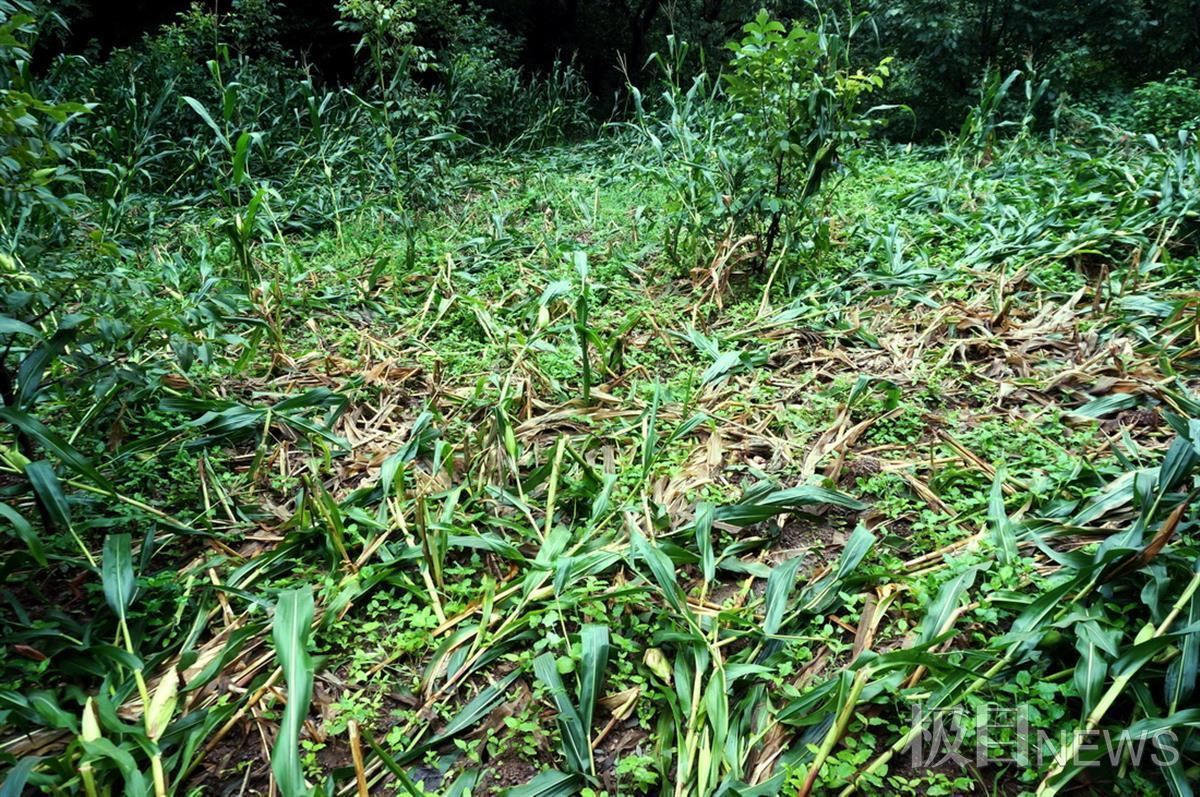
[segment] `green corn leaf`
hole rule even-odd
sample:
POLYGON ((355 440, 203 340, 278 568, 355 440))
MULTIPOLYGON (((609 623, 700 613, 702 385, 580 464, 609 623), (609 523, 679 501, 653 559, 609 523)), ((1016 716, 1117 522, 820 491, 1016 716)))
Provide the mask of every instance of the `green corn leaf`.
POLYGON ((729 694, 725 671, 718 667, 711 672, 706 686, 704 700, 705 714, 712 732, 712 748, 721 759, 726 739, 730 731, 729 694))
POLYGON ((550 770, 539 774, 527 783, 507 791, 507 797, 575 797, 579 792, 581 781, 579 775, 564 773, 554 770, 550 770))
POLYGON ((712 540, 714 509, 713 505, 707 502, 702 502, 697 506, 694 524, 697 545, 700 555, 702 573, 706 582, 711 583, 715 577, 716 563, 712 540))
POLYGON ((543 653, 534 660, 534 671, 538 678, 548 689, 557 709, 557 723, 560 730, 566 762, 572 772, 589 773, 592 769, 589 735, 584 727, 581 716, 571 701, 558 672, 555 657, 549 653, 543 653))
POLYGON ((1079 417, 1091 419, 1097 419, 1114 412, 1129 409, 1137 405, 1137 395, 1129 393, 1114 393, 1093 400, 1073 410, 1069 414, 1079 417))
POLYGON ((743 369, 742 353, 736 349, 720 354, 717 358, 701 376, 701 384, 706 385, 723 381, 734 373, 743 369))
POLYGON ((96 759, 105 759, 113 762, 122 776, 125 782, 124 794, 128 797, 145 797, 153 790, 148 788, 145 777, 137 762, 127 750, 114 744, 107 739, 102 738, 95 740, 81 743, 82 748, 89 758, 96 759))
MULTIPOLYGON (((1190 709, 1163 717, 1154 717, 1140 720, 1119 731, 1107 731, 1104 735, 1096 737, 1096 742, 1075 750, 1067 766, 1058 768, 1042 785, 1037 794, 1055 795, 1089 766, 1104 761, 1111 761, 1120 757, 1119 751, 1139 748, 1158 755, 1169 761, 1173 755, 1165 750, 1160 753, 1155 750, 1155 737, 1182 728, 1194 728, 1200 725, 1200 709, 1190 709)), ((1182 771, 1172 771, 1172 766, 1168 765, 1157 768, 1172 795, 1188 797, 1192 794, 1191 785, 1182 771)), ((1179 764, 1180 756, 1177 749, 1174 762, 1179 764)), ((1173 743, 1177 745, 1181 742, 1177 735, 1173 743)))
POLYGON ((247 166, 250 146, 254 138, 251 133, 243 131, 238 137, 233 155, 232 166, 232 181, 234 185, 241 185, 245 180, 247 173, 247 166))
POLYGON ((631 546, 634 554, 648 565, 655 582, 672 608, 678 613, 690 616, 691 612, 685 601, 676 579, 673 563, 662 550, 640 533, 634 532, 631 536, 631 546))
POLYGON ((609 630, 607 626, 586 623, 581 630, 581 666, 579 700, 579 709, 583 727, 590 739, 595 702, 603 693, 604 678, 609 654, 609 630))
POLYGON ((970 680, 978 676, 979 670, 971 668, 981 663, 991 664, 995 659, 974 654, 971 660, 962 665, 952 663, 947 657, 928 652, 931 644, 927 643, 920 648, 904 648, 881 654, 867 653, 862 657, 862 661, 869 661, 872 671, 879 673, 895 669, 910 670, 914 666, 922 666, 934 673, 970 680))
POLYGON ((49 521, 57 528, 65 528, 74 538, 90 564, 95 566, 95 560, 71 526, 71 505, 62 489, 58 476, 48 461, 32 462, 25 466, 25 478, 29 478, 29 483, 49 515, 49 521))
POLYGON ((37 690, 30 694, 28 698, 29 705, 35 712, 43 724, 49 727, 69 730, 74 734, 79 734, 79 719, 76 714, 64 710, 59 704, 56 694, 46 690, 37 690))
POLYGON ((262 624, 256 623, 248 623, 238 627, 228 634, 228 638, 219 655, 215 657, 180 690, 185 694, 190 691, 201 688, 211 682, 218 674, 222 670, 240 654, 247 641, 257 637, 264 629, 262 624))
POLYGON ((804 559, 804 556, 796 556, 774 567, 768 577, 764 600, 765 610, 763 630, 766 635, 773 635, 779 631, 787 606, 787 602, 795 584, 797 572, 804 559))
POLYGON ((473 727, 485 718, 503 699, 508 688, 522 672, 518 669, 481 691, 459 711, 438 736, 439 740, 449 739, 473 727))
MULTIPOLYGON (((1180 655, 1171 662, 1168 668, 1165 686, 1167 704, 1171 711, 1177 710, 1180 705, 1187 705, 1195 691, 1198 668, 1200 664, 1200 629, 1185 632, 1180 649, 1180 655)), ((1192 629, 1200 628, 1200 593, 1196 593, 1188 602, 1187 626, 1192 629)))
POLYGON ((689 325, 684 333, 673 332, 676 336, 688 341, 699 351, 711 359, 717 359, 720 355, 720 351, 718 343, 695 328, 689 325))
POLYGON ((17 537, 25 544, 34 560, 43 567, 48 564, 40 538, 30 522, 8 504, 0 502, 0 516, 7 520, 17 537))
POLYGON ((104 595, 109 606, 123 623, 126 619, 126 613, 132 601, 135 589, 135 579, 131 549, 131 535, 127 533, 109 534, 104 541, 101 569, 104 595))
POLYGON ((423 788, 418 787, 401 764, 382 747, 377 743, 372 734, 365 728, 361 729, 362 736, 377 757, 398 781, 403 791, 412 797, 422 797, 427 794, 423 788))
POLYGON ((1135 641, 1134 645, 1124 648, 1121 655, 1113 662, 1111 670, 1114 678, 1128 680, 1162 651, 1174 644, 1178 639, 1179 633, 1166 633, 1161 636, 1151 637, 1143 641, 1135 641))
POLYGON ((42 339, 42 333, 34 327, 17 319, 12 318, 6 315, 0 315, 0 335, 18 334, 30 336, 38 339, 42 339))
POLYGON ((1159 492, 1164 492, 1177 486, 1193 469, 1200 458, 1192 442, 1181 437, 1176 437, 1171 444, 1158 471, 1157 485, 1159 492))
POLYGON ((1164 717, 1145 718, 1130 725, 1125 731, 1134 737, 1151 736, 1177 728, 1200 728, 1200 708, 1192 708, 1176 712, 1164 717))
POLYGON ((860 523, 848 539, 838 560, 835 570, 835 575, 839 581, 847 579, 864 559, 876 540, 875 535, 860 523))
POLYGON ((702 425, 710 420, 710 416, 705 413, 696 413, 685 421, 681 422, 668 436, 664 441, 664 445, 669 445, 686 437, 702 425))
POLYGON ((943 628, 957 609, 962 595, 973 585, 978 569, 973 567, 965 570, 943 584, 920 626, 917 643, 923 645, 938 636, 943 628))
POLYGON ((854 510, 865 509, 864 504, 840 492, 810 485, 803 485, 781 490, 769 482, 760 482, 745 491, 739 502, 718 507, 714 513, 715 520, 742 527, 761 522, 781 513, 795 511, 807 506, 827 504, 854 510))
POLYGON ((801 598, 802 611, 815 612, 825 611, 836 599, 839 587, 854 571, 865 557, 876 540, 875 535, 860 523, 846 542, 835 569, 818 582, 807 589, 801 598))
POLYGON ((98 486, 111 490, 111 485, 78 451, 59 435, 46 427, 35 418, 25 413, 9 408, 0 408, 0 418, 16 427, 31 438, 42 448, 51 453, 72 471, 84 476, 98 486))
POLYGON ((1084 526, 1106 515, 1131 503, 1134 495, 1134 482, 1139 474, 1149 472, 1157 472, 1151 469, 1142 471, 1127 471, 1104 486, 1071 521, 1071 525, 1084 526))
POLYGON ((612 492, 618 481, 619 477, 616 473, 606 473, 603 477, 603 483, 600 490, 592 501, 590 519, 593 524, 599 521, 610 511, 612 492))
POLYGON ((1010 565, 1016 562, 1018 553, 1015 531, 1004 506, 1002 488, 1006 474, 1005 469, 1002 467, 997 470, 989 495, 988 510, 988 517, 991 528, 993 544, 997 551, 1001 563, 1010 565))
POLYGON ((1194 792, 1191 781, 1184 767, 1182 755, 1176 755, 1166 766, 1158 767, 1167 785, 1172 797, 1194 797, 1194 792))
MULTIPOLYGON (((119 734, 144 734, 145 730, 144 721, 136 724, 126 723, 118 713, 118 707, 114 702, 114 698, 106 693, 106 690, 100 690, 94 697, 93 707, 101 726, 104 731, 119 734)), ((134 661, 125 666, 141 668, 141 661, 134 661)))
POLYGON ((504 449, 513 463, 519 462, 520 453, 519 443, 515 435, 515 431, 509 418, 502 405, 497 404, 495 411, 495 420, 498 438, 502 441, 504 449))
MULTIPOLYGON (((570 281, 566 280, 555 280, 547 284, 540 296, 538 300, 538 304, 539 310, 544 310, 557 301, 569 295, 571 291, 572 285, 570 281)), ((545 316, 546 322, 540 322, 543 324, 549 321, 548 311, 545 316)))
POLYGON ((314 668, 308 652, 308 643, 314 612, 312 589, 306 586, 281 593, 276 604, 272 632, 275 649, 287 686, 287 702, 280 723, 278 735, 271 753, 271 766, 281 793, 286 797, 300 797, 311 793, 305 782, 300 756, 299 734, 308 711, 313 688, 314 668))
POLYGON ((183 96, 182 98, 213 131, 216 135, 219 142, 224 146, 226 150, 233 150, 225 134, 215 122, 205 107, 197 100, 189 96, 183 96))
POLYGON ((653 391, 651 404, 645 415, 645 423, 641 454, 641 462, 642 480, 648 478, 649 472, 658 452, 658 442, 656 432, 656 427, 660 402, 663 389, 660 384, 655 384, 653 391))
POLYGON ((26 786, 31 775, 43 758, 39 756, 25 756, 18 761, 6 774, 3 782, 0 786, 0 797, 19 797, 26 793, 26 786))
MULTIPOLYGON (((476 790, 482 773, 479 767, 466 769, 444 791, 442 797, 470 797, 471 794, 478 793, 476 790)), ((418 797, 424 797, 424 795, 418 795, 418 797)))
POLYGON ((57 329, 50 339, 38 345, 23 359, 18 370, 18 388, 14 407, 19 408, 31 406, 42 387, 45 374, 55 359, 62 353, 66 346, 74 341, 78 333, 78 327, 87 319, 80 315, 70 315, 62 318, 57 329))
POLYGON ((1037 644, 1049 629, 1045 621, 1067 595, 1080 589, 1089 579, 1089 573, 1085 571, 1073 578, 1065 579, 1054 587, 1043 592, 1026 606, 1013 622, 1008 632, 996 641, 997 646, 1005 647, 1015 645, 1030 647, 1037 644))
POLYGON ((1108 672, 1108 660, 1105 656, 1105 649, 1110 646, 1104 632, 1096 621, 1091 620, 1076 624, 1076 637, 1075 646, 1080 656, 1073 674, 1073 682, 1083 705, 1083 712, 1085 716, 1091 713, 1102 695, 1108 672))
POLYGON ((69 528, 71 524, 70 510, 69 505, 58 478, 49 462, 42 461, 28 463, 25 468, 25 473, 34 491, 49 514, 54 524, 61 528, 69 528))

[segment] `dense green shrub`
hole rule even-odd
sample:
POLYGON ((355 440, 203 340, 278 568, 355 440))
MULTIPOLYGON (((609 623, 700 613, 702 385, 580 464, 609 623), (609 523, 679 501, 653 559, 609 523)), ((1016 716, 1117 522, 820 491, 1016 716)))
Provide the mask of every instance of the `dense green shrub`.
MULTIPOLYGON (((79 177, 68 161, 77 151, 77 144, 65 135, 67 123, 89 109, 80 103, 47 101, 38 93, 30 66, 30 53, 37 30, 36 19, 27 5, 0 0, 0 153, 0 256, 21 259, 46 245, 48 229, 67 214, 70 206, 78 197, 79 177)), ((55 241, 62 237, 58 234, 51 236, 55 241)))
POLYGON ((299 61, 281 40, 283 6, 276 0, 238 0, 218 15, 196 4, 166 27, 104 57, 61 56, 52 65, 43 83, 62 97, 81 98, 95 107, 81 158, 100 229, 112 236, 140 234, 153 217, 143 211, 166 192, 176 198, 176 210, 205 205, 229 206, 220 183, 231 176, 230 146, 244 134, 250 136, 246 162, 253 170, 254 183, 289 199, 276 205, 271 223, 285 229, 324 226, 373 196, 391 194, 397 207, 412 209, 437 203, 450 156, 466 147, 543 145, 589 128, 589 98, 576 70, 568 64, 541 78, 526 74, 513 64, 513 42, 476 10, 449 0, 347 0, 339 5, 342 27, 358 40, 358 78, 344 86, 333 85, 299 61))
POLYGON ((848 33, 827 29, 824 17, 813 30, 795 22, 789 29, 762 11, 744 27, 745 37, 728 47, 734 54, 724 81, 732 112, 731 127, 737 130, 745 160, 744 183, 731 204, 733 211, 747 214, 746 226, 756 229, 763 260, 769 259, 781 234, 787 236, 812 219, 805 218, 809 205, 828 176, 871 125, 871 119, 859 110, 860 97, 883 86, 888 70, 888 58, 868 72, 851 68, 850 43, 857 21, 851 21, 848 33))
POLYGON ((844 31, 822 16, 814 29, 795 22, 789 29, 762 10, 743 30, 743 39, 728 45, 734 56, 720 84, 710 84, 703 74, 684 89, 680 77, 688 49, 670 40, 667 58, 655 57, 666 75, 665 110, 660 119, 646 109, 636 88, 632 89, 638 111, 638 126, 661 158, 655 174, 670 192, 669 246, 681 262, 730 257, 732 248, 752 243, 752 259, 762 265, 775 254, 780 240, 786 245, 819 239, 821 225, 814 201, 830 175, 847 164, 857 142, 874 123, 859 105, 863 96, 881 87, 889 71, 886 59, 868 72, 852 68, 849 43, 860 20, 846 20, 844 31))
POLYGON ((1131 111, 1131 121, 1137 131, 1155 134, 1160 137, 1173 136, 1180 131, 1196 132, 1200 127, 1200 86, 1195 78, 1188 76, 1180 69, 1163 80, 1149 82, 1133 91, 1130 99, 1131 111))
POLYGON ((343 0, 338 4, 343 27, 359 37, 358 52, 364 56, 362 81, 386 101, 406 106, 408 114, 424 112, 426 121, 481 143, 502 144, 525 136, 570 135, 588 126, 588 92, 572 65, 558 65, 545 76, 533 79, 516 66, 517 41, 497 26, 476 5, 449 0, 343 0))

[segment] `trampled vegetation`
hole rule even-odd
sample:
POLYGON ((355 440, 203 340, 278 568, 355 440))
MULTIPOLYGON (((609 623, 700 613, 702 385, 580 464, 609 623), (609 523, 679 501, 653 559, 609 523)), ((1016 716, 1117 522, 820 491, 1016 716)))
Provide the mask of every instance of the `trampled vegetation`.
POLYGON ((954 132, 910 142, 935 81, 878 38, 884 18, 822 3, 785 17, 750 13, 726 50, 665 38, 604 123, 578 64, 522 71, 504 31, 466 3, 341 0, 338 25, 359 44, 353 80, 323 81, 279 44, 280 7, 247 1, 218 16, 196 7, 133 47, 91 58, 35 56, 60 23, 39 9, 0 0, 0 346, 0 594, 0 792, 99 795, 660 795, 1191 794, 1200 773, 1200 521, 1194 501, 1200 478, 1200 87, 1183 71, 1160 76, 1121 96, 1074 100, 1033 67, 984 71, 954 132))

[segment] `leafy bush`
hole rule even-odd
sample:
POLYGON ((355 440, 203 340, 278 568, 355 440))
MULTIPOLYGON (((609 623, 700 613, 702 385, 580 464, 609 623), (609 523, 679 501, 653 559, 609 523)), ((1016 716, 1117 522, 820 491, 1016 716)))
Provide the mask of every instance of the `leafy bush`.
POLYGON ((516 67, 515 41, 475 6, 442 0, 341 0, 342 27, 360 36, 358 51, 368 55, 362 78, 384 102, 392 105, 396 111, 421 118, 422 127, 436 127, 483 143, 500 144, 529 135, 541 139, 552 129, 560 135, 586 128, 589 96, 585 85, 572 65, 557 65, 546 78, 529 78, 516 67))
POLYGON ((1152 81, 1136 89, 1131 96, 1131 120, 1136 130, 1162 137, 1172 137, 1180 131, 1195 133, 1200 127, 1200 86, 1195 78, 1187 76, 1182 70, 1177 70, 1162 81, 1152 81))
POLYGON ((7 257, 33 257, 43 249, 47 228, 65 216, 78 197, 79 177, 68 161, 77 151, 77 144, 64 136, 66 125, 75 117, 88 111, 87 106, 72 102, 51 102, 37 95, 31 74, 30 55, 37 29, 35 18, 26 5, 0 0, 0 145, 4 156, 0 158, 0 253, 7 257))
POLYGON ((851 22, 848 35, 829 30, 823 17, 814 31, 794 23, 789 30, 762 11, 745 27, 742 41, 728 45, 734 55, 726 79, 726 91, 733 113, 729 120, 738 133, 746 158, 742 197, 734 197, 732 212, 747 214, 747 226, 756 229, 763 261, 770 257, 781 234, 788 236, 813 218, 805 218, 811 202, 830 173, 871 126, 869 118, 858 111, 860 96, 881 87, 888 72, 888 58, 869 72, 852 70, 849 43, 858 21, 851 22))
POLYGON ((671 196, 670 250, 681 260, 725 258, 742 242, 753 242, 755 261, 762 265, 774 255, 781 240, 789 248, 802 233, 816 239, 820 224, 814 201, 829 176, 847 163, 854 146, 873 124, 870 116, 859 108, 862 96, 882 86, 889 71, 886 59, 868 72, 852 68, 849 43, 861 19, 849 20, 844 34, 834 21, 821 17, 813 30, 797 22, 789 29, 763 11, 744 27, 744 38, 727 46, 734 54, 721 85, 712 85, 702 73, 686 91, 679 83, 687 48, 669 40, 668 58, 654 56, 666 75, 665 118, 658 122, 644 109, 639 92, 633 88, 638 125, 660 156, 660 176, 671 196), (706 249, 706 242, 718 242, 717 251, 706 249))
POLYGON ((1113 90, 1124 91, 1142 81, 1183 65, 1195 70, 1198 53, 1193 5, 1185 0, 1145 3, 1128 0, 1045 0, 1035 3, 949 3, 942 0, 900 0, 872 4, 872 36, 862 43, 868 51, 896 56, 896 79, 890 83, 886 99, 913 107, 915 127, 898 126, 898 134, 921 138, 957 129, 972 105, 979 74, 989 69, 1004 75, 1031 59, 1050 82, 1049 99, 1091 97, 1113 90))
POLYGON ((230 157, 220 137, 235 143, 243 132, 253 134, 253 178, 290 199, 276 209, 281 229, 311 229, 335 223, 369 197, 386 192, 408 209, 432 205, 440 198, 449 155, 468 146, 525 146, 550 142, 589 128, 589 98, 576 70, 567 64, 544 78, 526 75, 514 66, 511 42, 487 18, 446 0, 347 0, 339 5, 343 28, 357 38, 360 67, 356 80, 345 86, 330 85, 282 45, 282 6, 274 0, 240 0, 219 15, 196 5, 137 44, 92 61, 76 56, 57 58, 43 82, 63 97, 81 98, 96 109, 84 134, 83 173, 97 204, 98 224, 109 235, 134 235, 150 218, 144 211, 165 193, 177 198, 176 212, 198 205, 227 205, 213 174, 229 173, 230 157), (184 98, 193 98, 217 124, 215 130, 184 98))

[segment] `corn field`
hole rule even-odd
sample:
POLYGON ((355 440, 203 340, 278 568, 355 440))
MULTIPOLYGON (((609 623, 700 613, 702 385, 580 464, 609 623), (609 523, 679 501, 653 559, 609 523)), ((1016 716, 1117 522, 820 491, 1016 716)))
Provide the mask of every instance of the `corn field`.
MULTIPOLYGON (((72 52, 77 9, 0 3, 0 795, 536 796, 1193 795, 1200 771, 1200 92, 1190 65, 1147 77, 1117 50, 1089 49, 1142 76, 1121 95, 1081 97, 1057 60, 991 58, 959 96, 913 53, 923 4, 747 8, 718 48, 683 24, 604 63, 622 85, 603 97, 587 39, 540 68, 526 67, 503 11, 454 0, 344 0, 330 5, 329 42, 345 40, 351 72, 338 78, 286 48, 305 12, 264 0, 186 10, 131 45, 72 52), (950 125, 923 115, 935 103, 961 110, 950 125)), ((624 16, 656 34, 678 9, 629 3, 624 16)))

